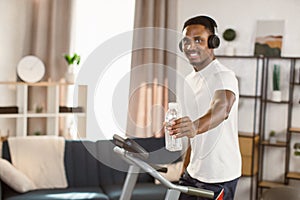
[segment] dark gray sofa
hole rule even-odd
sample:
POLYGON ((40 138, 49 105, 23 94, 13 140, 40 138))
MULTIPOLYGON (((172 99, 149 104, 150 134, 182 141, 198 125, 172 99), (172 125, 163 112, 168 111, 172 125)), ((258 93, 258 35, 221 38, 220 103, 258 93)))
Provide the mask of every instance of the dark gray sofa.
MULTIPOLYGON (((67 140, 65 144, 65 167, 68 184, 68 188, 62 189, 48 189, 36 190, 25 193, 18 193, 2 182, 0 186, 0 199, 7 200, 41 200, 48 199, 63 200, 70 199, 81 200, 85 199, 104 200, 115 200, 119 199, 126 176, 126 172, 128 165, 117 155, 113 151, 114 144, 108 140, 101 140, 96 142, 86 141, 69 141, 67 140)), ((139 176, 137 186, 136 184, 131 200, 163 200, 166 193, 167 189, 161 185, 154 184, 154 179, 149 175, 142 172, 139 176)), ((157 153, 150 154, 149 161, 153 163, 160 164, 175 162, 180 160, 179 152, 169 152, 164 149, 164 138, 151 138, 141 139, 134 139, 139 144, 145 148, 148 152, 155 152, 159 150, 157 153)), ((2 157, 10 161, 10 156, 8 142, 3 142, 2 157)))

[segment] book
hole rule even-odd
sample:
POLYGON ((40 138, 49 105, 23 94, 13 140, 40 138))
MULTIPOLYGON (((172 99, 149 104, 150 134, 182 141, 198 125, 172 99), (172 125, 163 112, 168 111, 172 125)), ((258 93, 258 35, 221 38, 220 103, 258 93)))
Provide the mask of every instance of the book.
POLYGON ((16 106, 5 106, 3 107, 4 106, 0 107, 0 114, 14 114, 18 113, 18 107, 16 106))
POLYGON ((59 112, 61 113, 66 112, 64 113, 68 113, 77 112, 75 113, 83 112, 83 108, 81 107, 71 107, 63 106, 59 106, 59 112))

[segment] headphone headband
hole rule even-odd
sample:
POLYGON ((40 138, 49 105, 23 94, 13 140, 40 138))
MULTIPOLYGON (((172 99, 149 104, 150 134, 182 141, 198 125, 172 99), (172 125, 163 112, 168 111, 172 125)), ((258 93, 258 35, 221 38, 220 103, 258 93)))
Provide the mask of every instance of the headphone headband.
POLYGON ((211 17, 205 16, 197 16, 189 19, 185 22, 183 27, 182 30, 183 31, 187 26, 192 25, 202 25, 204 26, 211 31, 212 34, 215 34, 217 29, 217 24, 211 17))

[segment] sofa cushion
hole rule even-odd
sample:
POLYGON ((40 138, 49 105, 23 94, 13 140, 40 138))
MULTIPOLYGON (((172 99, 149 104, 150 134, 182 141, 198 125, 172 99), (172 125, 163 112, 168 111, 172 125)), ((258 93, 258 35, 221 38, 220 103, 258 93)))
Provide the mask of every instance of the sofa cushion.
POLYGON ((98 187, 84 187, 80 188, 76 188, 54 189, 47 189, 37 190, 22 194, 17 195, 15 192, 5 193, 3 200, 43 200, 47 199, 51 200, 64 200, 68 199, 77 200, 109 200, 108 196, 104 194, 102 190, 98 187))
POLYGON ((86 141, 66 141, 65 148, 65 167, 68 184, 69 187, 86 187, 90 186, 94 187, 99 186, 99 177, 98 173, 99 167, 99 163, 87 149, 95 149, 96 147, 94 142, 86 141))
POLYGON ((21 193, 23 192, 27 192, 27 191, 36 189, 34 184, 27 176, 17 169, 8 161, 4 159, 0 158, 0 179, 15 190, 21 193))
MULTIPOLYGON (((167 190, 167 188, 162 186, 163 185, 156 185, 152 183, 139 183, 135 185, 131 198, 131 200, 164 200, 167 190)), ((105 193, 109 196, 110 200, 119 200, 122 191, 123 185, 118 184, 120 185, 108 185, 102 186, 103 189, 105 193)))
MULTIPOLYGON (((66 141, 65 152, 65 166, 68 183, 69 187, 75 187, 98 186, 110 184, 122 184, 126 178, 127 172, 129 165, 113 152, 114 145, 112 141, 106 140, 101 140, 96 142, 86 141, 66 141)), ((154 179, 149 175, 145 173, 140 173, 138 180, 140 182, 154 182, 154 179)))

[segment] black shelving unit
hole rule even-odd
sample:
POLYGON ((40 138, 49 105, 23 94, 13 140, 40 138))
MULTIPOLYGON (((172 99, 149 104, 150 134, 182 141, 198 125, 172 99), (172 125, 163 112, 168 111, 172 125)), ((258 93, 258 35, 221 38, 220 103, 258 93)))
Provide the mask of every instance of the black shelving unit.
MULTIPOLYGON (((250 200, 254 198, 258 200, 262 193, 262 189, 266 189, 270 188, 283 186, 289 184, 289 179, 300 180, 300 172, 290 171, 291 147, 292 136, 296 134, 300 134, 300 124, 296 127, 292 127, 293 109, 294 103, 293 105, 294 91, 295 87, 300 87, 300 80, 296 81, 295 78, 295 68, 297 60, 300 60, 300 57, 275 57, 253 56, 217 56, 218 58, 229 59, 256 59, 256 71, 255 90, 255 94, 251 95, 245 94, 240 94, 240 99, 248 99, 254 101, 254 113, 252 139, 252 145, 255 146, 256 133, 259 135, 258 156, 258 172, 256 175, 254 171, 255 166, 253 161, 251 167, 252 173, 250 191, 250 200), (269 75, 270 65, 269 67, 270 60, 287 60, 289 63, 289 80, 288 99, 278 102, 268 98, 269 75), (265 139, 266 133, 267 106, 272 104, 275 106, 284 106, 288 108, 287 115, 286 142, 281 142, 271 143, 265 139), (284 180, 280 181, 270 181, 264 180, 264 173, 263 168, 266 148, 276 148, 285 151, 284 176, 284 180), (256 186, 252 184, 254 179, 255 179, 256 186), (261 73, 260 80, 259 78, 258 73, 261 73), (259 72, 258 69, 262 70, 259 72)), ((255 152, 255 148, 252 148, 252 160, 254 161, 255 152)), ((241 133, 239 137, 245 137, 241 133)))
POLYGON ((289 121, 287 133, 287 143, 288 143, 287 147, 286 160, 287 160, 286 165, 285 180, 285 184, 289 184, 289 180, 291 179, 296 180, 300 180, 300 172, 290 171, 290 166, 291 144, 293 134, 299 134, 300 132, 300 123, 298 127, 294 127, 293 128, 292 123, 294 100, 294 93, 295 87, 298 87, 299 89, 300 83, 300 76, 298 82, 296 80, 295 74, 296 67, 296 63, 299 58, 293 58, 291 62, 291 76, 292 78, 290 80, 290 93, 289 112, 289 117, 288 115, 289 121))
POLYGON ((262 189, 264 189, 283 186, 288 184, 289 179, 300 179, 300 173, 296 172, 290 172, 289 169, 290 163, 291 141, 291 136, 293 132, 300 132, 300 128, 295 128, 291 127, 292 125, 293 97, 294 87, 300 84, 295 82, 295 69, 297 57, 287 57, 275 58, 265 57, 265 66, 264 79, 262 83, 263 87, 262 108, 262 112, 260 117, 262 121, 261 122, 262 125, 260 131, 261 135, 260 139, 259 162, 259 169, 257 187, 256 199, 259 199, 262 193, 262 189), (270 66, 269 65, 269 61, 272 59, 278 59, 289 60, 290 64, 289 69, 289 80, 288 99, 281 102, 273 101, 267 97, 268 89, 268 80, 270 66), (277 142, 274 144, 264 139, 265 138, 266 122, 267 104, 278 104, 277 106, 288 106, 287 117, 286 142, 277 142), (263 172, 264 160, 265 148, 277 148, 285 150, 284 176, 284 180, 279 182, 275 181, 270 181, 264 180, 264 170, 263 172))
POLYGON ((257 186, 256 188, 254 184, 257 182, 257 172, 254 170, 258 167, 254 166, 257 164, 256 159, 258 159, 258 156, 255 151, 257 151, 256 146, 259 140, 259 135, 260 135, 259 131, 261 126, 260 121, 261 123, 260 116, 262 111, 261 102, 263 89, 261 85, 260 89, 258 84, 264 80, 259 80, 264 77, 264 74, 263 76, 265 64, 264 66, 264 57, 258 56, 225 56, 221 55, 223 56, 217 56, 218 58, 229 59, 254 59, 256 60, 255 77, 255 89, 254 94, 248 95, 250 94, 240 94, 240 99, 249 100, 254 101, 253 112, 253 119, 252 130, 248 133, 239 132, 239 137, 242 138, 246 138, 250 140, 251 142, 251 165, 250 169, 251 171, 250 175, 242 175, 245 176, 250 177, 250 192, 249 199, 252 200, 256 192, 257 186))

